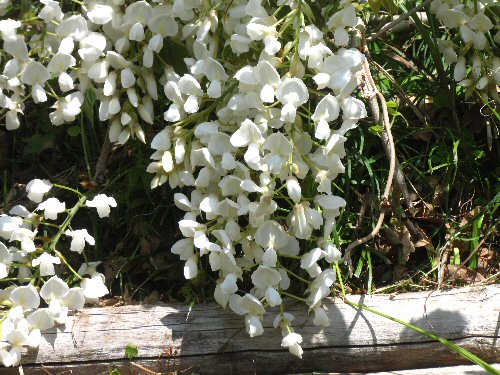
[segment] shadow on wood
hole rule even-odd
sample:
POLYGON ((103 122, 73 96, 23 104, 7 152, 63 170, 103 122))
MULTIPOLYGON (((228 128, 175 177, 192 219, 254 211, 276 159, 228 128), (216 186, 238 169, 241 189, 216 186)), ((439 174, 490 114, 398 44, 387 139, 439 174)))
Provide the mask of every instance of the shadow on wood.
MULTIPOLYGON (((325 304, 332 324, 327 328, 316 327, 303 305, 288 301, 286 311, 295 314, 294 329, 303 335, 303 360, 296 358, 280 347, 281 333, 271 326, 277 310, 267 314, 264 320, 265 335, 251 339, 245 333, 243 318, 212 304, 194 306, 192 310, 181 304, 95 308, 88 308, 69 319, 65 327, 45 332, 39 350, 26 352, 22 360, 25 374, 109 374, 110 369, 117 368, 123 374, 149 374, 126 359, 124 349, 129 342, 139 347, 139 357, 132 362, 151 370, 164 373, 175 370, 183 374, 269 374, 319 372, 371 372, 451 366, 469 363, 444 346, 410 329, 376 315, 348 305, 338 299, 325 304)), ((500 353, 498 345, 499 331, 500 286, 482 286, 436 292, 409 293, 396 296, 348 296, 349 300, 360 303, 433 332, 462 346, 489 362, 500 362, 500 353)), ((0 374, 18 374, 18 369, 0 369, 0 374)))

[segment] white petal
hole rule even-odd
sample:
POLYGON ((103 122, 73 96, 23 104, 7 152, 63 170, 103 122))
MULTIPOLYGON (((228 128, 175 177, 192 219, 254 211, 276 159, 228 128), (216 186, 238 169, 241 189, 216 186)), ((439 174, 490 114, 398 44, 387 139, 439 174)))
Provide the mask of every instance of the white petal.
POLYGON ((69 290, 68 286, 63 280, 56 276, 53 276, 43 285, 40 291, 40 296, 46 301, 59 300, 66 296, 69 290))
POLYGON ((296 203, 300 203, 301 199, 301 189, 300 185, 298 181, 295 177, 288 177, 286 181, 286 185, 288 194, 296 203))
POLYGON ((189 280, 189 279, 193 279, 198 275, 197 257, 196 255, 192 255, 186 262, 184 266, 184 277, 189 280))
POLYGON ((257 316, 250 315, 245 316, 246 332, 248 333, 250 337, 255 337, 263 334, 264 330, 262 324, 260 320, 257 316))
POLYGON ((313 324, 317 326, 328 327, 330 326, 330 320, 327 315, 324 309, 320 307, 318 307, 314 309, 314 315, 313 324))
POLYGON ((221 290, 224 294, 228 295, 233 294, 238 290, 237 283, 236 284, 237 279, 236 275, 233 273, 231 273, 226 276, 224 280, 220 285, 221 290))
POLYGON ((266 289, 266 291, 265 296, 266 300, 269 304, 269 306, 273 307, 281 304, 282 300, 279 293, 278 293, 276 289, 270 287, 266 289))
POLYGON ((293 332, 292 332, 283 338, 281 345, 283 347, 289 347, 295 344, 300 344, 303 340, 301 335, 293 332))

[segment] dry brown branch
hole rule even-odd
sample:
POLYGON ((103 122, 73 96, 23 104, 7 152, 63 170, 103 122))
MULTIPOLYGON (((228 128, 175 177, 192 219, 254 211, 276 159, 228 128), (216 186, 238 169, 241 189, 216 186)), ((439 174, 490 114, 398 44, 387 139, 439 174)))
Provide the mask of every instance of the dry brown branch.
POLYGON ((414 103, 409 99, 404 91, 393 76, 379 64, 371 59, 370 63, 374 65, 377 70, 378 70, 391 82, 398 93, 401 100, 405 102, 424 125, 428 123, 427 122, 424 116, 414 103))
POLYGON ((402 15, 397 18, 383 27, 377 32, 373 34, 366 38, 367 42, 371 42, 375 40, 387 32, 416 13, 423 9, 433 1, 431 0, 427 0, 423 2, 423 3, 402 15))
MULTIPOLYGON (((390 123, 385 99, 380 92, 376 91, 376 93, 370 100, 371 107, 378 106, 377 99, 374 97, 377 97, 382 108, 384 129, 386 134, 390 152, 390 161, 389 172, 384 192, 381 197, 381 206, 382 208, 377 223, 373 230, 366 236, 353 242, 347 247, 344 258, 348 265, 351 275, 353 271, 351 257, 351 253, 353 249, 373 239, 380 230, 387 210, 390 206, 388 199, 395 173, 395 167, 396 163, 394 142, 390 128, 390 123)), ((365 62, 365 70, 368 70, 368 74, 370 74, 366 60, 365 62)))
MULTIPOLYGON (((388 200, 395 174, 396 163, 395 146, 391 130, 391 126, 386 101, 384 97, 378 90, 372 77, 367 58, 362 61, 363 70, 360 75, 360 84, 364 96, 369 99, 369 103, 374 117, 380 121, 383 125, 386 142, 383 142, 390 161, 388 177, 384 191, 381 197, 381 211, 375 227, 368 235, 351 243, 347 248, 345 252, 344 259, 348 266, 351 276, 353 271, 351 255, 353 249, 373 239, 380 230, 384 220, 386 212, 390 206, 389 200, 388 200), (380 108, 382 108, 382 116, 380 116, 380 108)), ((366 42, 364 38, 365 28, 363 24, 358 24, 357 28, 361 36, 357 38, 357 42, 360 42, 359 48, 366 57, 367 53, 366 42)))

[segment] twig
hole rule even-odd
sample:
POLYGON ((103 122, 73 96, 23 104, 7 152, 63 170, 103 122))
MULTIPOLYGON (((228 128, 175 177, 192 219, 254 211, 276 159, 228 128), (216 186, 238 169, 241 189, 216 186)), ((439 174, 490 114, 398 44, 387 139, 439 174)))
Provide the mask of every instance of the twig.
POLYGON ((356 225, 352 238, 353 240, 358 237, 358 233, 362 225, 363 221, 363 219, 368 209, 370 202, 370 195, 368 194, 362 194, 353 188, 352 188, 360 201, 362 205, 358 215, 358 219, 356 225))
POLYGON ((475 254, 479 251, 486 241, 489 236, 494 233, 499 222, 496 222, 478 244, 475 248, 469 255, 460 265, 455 272, 455 274, 469 262, 475 254))
POLYGON ((149 369, 139 364, 132 362, 130 362, 131 365, 136 367, 142 370, 147 372, 148 373, 156 375, 160 375, 162 374, 155 371, 149 369))
POLYGON ((371 60, 370 61, 375 67, 378 70, 391 82, 398 93, 400 98, 408 105, 423 124, 427 126, 427 122, 424 116, 411 100, 407 96, 402 88, 397 82, 393 76, 379 64, 375 61, 371 60))
POLYGON ((383 27, 377 32, 373 34, 366 38, 366 42, 371 42, 377 39, 388 31, 390 30, 403 21, 414 15, 416 13, 424 8, 433 1, 431 0, 427 0, 423 2, 423 3, 404 14, 399 17, 383 27))
MULTIPOLYGON (((396 155, 395 158, 395 170, 396 184, 404 199, 405 203, 409 210, 411 215, 415 214, 414 210, 413 205, 406 182, 405 176, 403 172, 399 162, 396 155)), ((383 131, 381 135, 383 146, 386 154, 390 159, 391 147, 387 131, 383 131)), ((372 101, 370 103, 373 115, 377 123, 380 123, 380 116, 379 109, 377 103, 372 101)))
POLYGON ((364 86, 369 85, 370 89, 376 92, 370 97, 370 103, 372 110, 378 113, 379 109, 377 97, 382 109, 382 121, 387 139, 387 145, 389 149, 390 159, 389 173, 384 191, 381 198, 382 202, 382 208, 375 228, 366 236, 353 242, 347 247, 344 258, 348 265, 351 275, 353 272, 353 268, 351 258, 351 253, 353 249, 372 240, 380 230, 387 210, 390 206, 388 199, 395 173, 396 160, 394 143, 390 127, 391 127, 387 108, 387 104, 383 95, 377 90, 370 72, 367 60, 366 59, 363 63, 364 72, 363 77, 365 81, 364 86))
POLYGON ((444 280, 446 268, 452 249, 452 244, 451 242, 447 242, 446 247, 445 247, 440 259, 440 262, 438 270, 438 284, 437 291, 441 290, 444 284, 444 280))
MULTIPOLYGON (((381 211, 375 228, 366 236, 353 242, 347 247, 344 258, 345 261, 348 265, 350 274, 353 275, 353 269, 351 257, 351 253, 354 248, 366 243, 375 237, 375 235, 379 232, 385 217, 386 211, 390 208, 390 204, 388 200, 395 174, 396 160, 394 140, 393 139, 386 101, 384 97, 378 90, 371 74, 367 58, 362 61, 363 70, 361 74, 361 86, 364 96, 368 98, 372 110, 376 118, 383 124, 387 142, 383 142, 385 147, 387 143, 388 152, 390 161, 389 172, 384 192, 381 197, 381 211), (380 108, 382 108, 382 118, 380 115, 380 108)), ((359 48, 363 54, 367 55, 366 41, 364 37, 365 25, 358 22, 357 29, 360 35, 355 40, 360 43, 359 48)))

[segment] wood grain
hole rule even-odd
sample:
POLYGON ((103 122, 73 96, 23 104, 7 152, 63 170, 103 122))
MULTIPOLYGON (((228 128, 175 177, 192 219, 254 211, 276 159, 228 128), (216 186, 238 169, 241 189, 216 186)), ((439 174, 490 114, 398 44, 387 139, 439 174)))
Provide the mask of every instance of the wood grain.
MULTIPOLYGON (((172 368, 183 374, 270 374, 316 372, 374 372, 452 366, 470 363, 440 344, 412 330, 371 313, 356 309, 339 300, 328 300, 326 305, 332 325, 323 329, 314 326, 303 305, 291 302, 286 310, 295 314, 294 329, 303 335, 303 360, 296 358, 280 347, 281 337, 279 330, 271 328, 275 314, 268 314, 264 320, 265 334, 259 337, 249 338, 244 329, 243 318, 212 304, 194 306, 190 313, 188 306, 181 304, 88 308, 69 319, 66 326, 44 332, 41 347, 24 353, 22 363, 25 374, 109 374, 110 369, 117 368, 124 374, 149 374, 130 363, 123 352, 128 342, 139 346, 139 357, 134 362, 151 370, 165 373, 172 368), (163 355, 164 349, 170 349, 177 354, 171 357, 163 355)), ((409 293, 395 296, 348 296, 348 300, 363 304, 433 332, 462 346, 489 362, 500 362, 500 286, 491 285, 438 292, 409 293)), ((0 374, 18 374, 18 369, 0 369, 0 374)))

